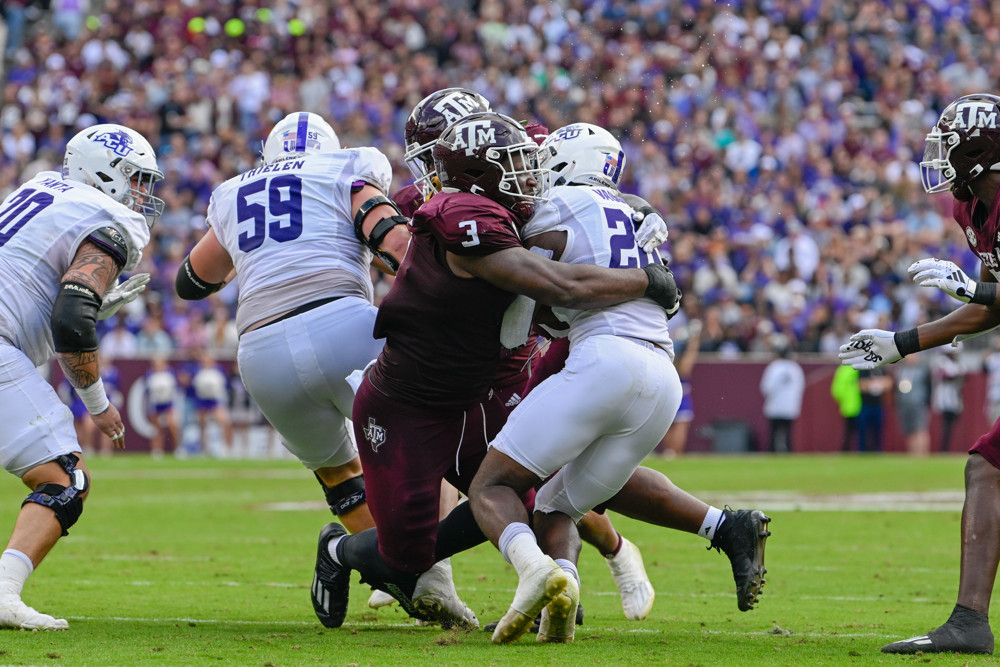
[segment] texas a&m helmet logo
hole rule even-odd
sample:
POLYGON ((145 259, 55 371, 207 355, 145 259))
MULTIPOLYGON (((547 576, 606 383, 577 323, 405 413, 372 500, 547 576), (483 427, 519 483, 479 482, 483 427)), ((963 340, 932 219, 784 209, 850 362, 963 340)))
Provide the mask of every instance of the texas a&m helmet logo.
POLYGON ((465 149, 465 155, 473 155, 479 147, 497 144, 496 130, 490 120, 473 120, 464 123, 457 128, 453 143, 453 150, 465 149))
POLYGON ((989 101, 971 100, 957 105, 954 117, 946 121, 948 127, 952 130, 967 130, 979 128, 998 129, 998 115, 996 105, 989 101))
POLYGON ((128 155, 132 152, 134 142, 133 138, 123 131, 119 130, 101 132, 93 137, 93 141, 101 143, 117 155, 124 157, 128 155))

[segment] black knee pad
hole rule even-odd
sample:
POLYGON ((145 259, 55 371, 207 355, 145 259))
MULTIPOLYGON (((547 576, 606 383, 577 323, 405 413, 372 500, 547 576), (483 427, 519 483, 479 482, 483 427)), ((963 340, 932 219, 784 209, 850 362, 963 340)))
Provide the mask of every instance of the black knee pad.
POLYGON ((62 528, 62 536, 68 535, 68 529, 77 522, 82 513, 83 507, 83 499, 82 495, 89 487, 89 479, 84 471, 76 468, 76 463, 80 460, 75 455, 71 454, 56 459, 68 473, 72 482, 69 487, 54 483, 47 483, 39 485, 22 503, 22 508, 25 504, 34 503, 47 507, 53 511, 62 528))
POLYGON ((333 487, 329 487, 316 475, 324 491, 327 502, 333 514, 339 516, 351 511, 366 502, 365 488, 363 475, 349 479, 333 487))

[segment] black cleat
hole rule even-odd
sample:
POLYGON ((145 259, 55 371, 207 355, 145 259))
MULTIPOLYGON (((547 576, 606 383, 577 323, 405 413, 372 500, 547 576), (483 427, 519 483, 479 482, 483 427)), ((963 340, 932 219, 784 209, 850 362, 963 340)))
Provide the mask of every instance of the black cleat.
POLYGON ((951 616, 945 624, 927 634, 882 646, 882 653, 900 654, 935 653, 994 654, 994 637, 985 614, 979 613, 957 604, 951 616))
POLYGON ((765 541, 771 534, 766 525, 772 520, 759 510, 733 510, 728 508, 723 511, 725 517, 709 547, 725 553, 730 559, 736 588, 738 608, 742 611, 752 610, 765 583, 763 576, 767 571, 764 565, 765 541))
POLYGON ((345 620, 349 601, 350 569, 337 564, 329 554, 328 545, 332 539, 348 534, 345 528, 338 523, 329 523, 322 530, 319 536, 317 558, 311 592, 312 603, 316 614, 322 625, 328 628, 339 628, 345 620))
MULTIPOLYGON (((576 619, 576 625, 583 625, 584 621, 584 611, 582 604, 578 604, 576 619)), ((539 630, 541 618, 541 614, 539 614, 534 621, 530 631, 531 634, 537 634, 539 630)), ((491 633, 494 631, 499 622, 499 620, 486 625, 483 629, 491 633)))

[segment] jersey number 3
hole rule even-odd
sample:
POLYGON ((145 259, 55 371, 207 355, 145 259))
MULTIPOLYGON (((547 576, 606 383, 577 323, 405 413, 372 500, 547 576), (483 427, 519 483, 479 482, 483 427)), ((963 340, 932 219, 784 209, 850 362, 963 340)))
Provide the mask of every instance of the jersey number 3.
POLYGON ((297 175, 284 174, 268 179, 262 179, 246 184, 237 191, 237 224, 249 220, 253 221, 252 229, 239 233, 238 242, 241 251, 249 252, 261 246, 267 236, 280 243, 290 241, 299 237, 302 232, 302 181, 297 175), (267 206, 248 200, 254 195, 267 189, 267 206))

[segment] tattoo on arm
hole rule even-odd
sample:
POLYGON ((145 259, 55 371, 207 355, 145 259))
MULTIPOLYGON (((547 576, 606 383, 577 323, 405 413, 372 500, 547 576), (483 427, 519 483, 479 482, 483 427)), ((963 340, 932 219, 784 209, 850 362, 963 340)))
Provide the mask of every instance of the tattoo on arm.
POLYGON ((69 382, 75 387, 80 388, 89 386, 99 379, 98 366, 98 351, 69 353, 59 353, 58 357, 60 365, 69 382))
POLYGON ((92 242, 84 242, 79 248, 71 266, 63 277, 63 282, 74 282, 90 287, 101 299, 117 278, 120 271, 112 256, 92 242))

